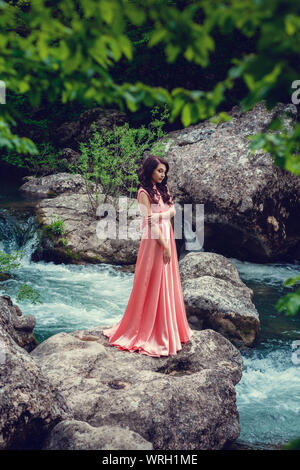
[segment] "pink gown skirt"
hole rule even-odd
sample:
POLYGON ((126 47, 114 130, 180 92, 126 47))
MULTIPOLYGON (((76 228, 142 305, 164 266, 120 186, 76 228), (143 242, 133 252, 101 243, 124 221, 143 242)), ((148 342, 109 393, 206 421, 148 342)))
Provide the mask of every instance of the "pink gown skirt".
MULTIPOLYGON (((151 237, 151 230, 143 216, 143 230, 138 253, 135 270, 132 291, 124 314, 120 321, 113 326, 102 330, 103 335, 107 336, 111 345, 130 352, 138 351, 139 353, 155 357, 174 355, 183 348, 181 344, 189 341, 193 333, 188 323, 184 304, 177 256, 177 252, 173 228, 169 219, 160 220, 159 226, 165 239, 169 239, 171 251, 171 261, 165 264, 163 258, 163 246, 159 244, 157 239, 151 237)), ((168 205, 164 203, 160 195, 159 203, 155 208, 149 194, 141 187, 138 192, 138 198, 141 191, 145 191, 152 205, 152 212, 162 212, 169 209, 168 205)))

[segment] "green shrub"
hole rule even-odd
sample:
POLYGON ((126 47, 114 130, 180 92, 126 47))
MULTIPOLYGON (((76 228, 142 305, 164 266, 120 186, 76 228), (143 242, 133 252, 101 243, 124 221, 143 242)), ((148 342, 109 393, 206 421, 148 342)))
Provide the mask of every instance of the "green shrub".
POLYGON ((56 217, 56 218, 52 223, 48 225, 44 225, 44 229, 45 231, 53 233, 55 235, 61 235, 65 234, 65 228, 64 221, 56 217))
POLYGON ((4 253, 3 251, 0 251, 0 273, 9 273, 13 270, 18 268, 20 266, 20 262, 19 262, 23 256, 22 250, 18 250, 11 254, 4 253))
MULTIPOLYGON (((14 253, 8 254, 0 250, 0 274, 10 274, 14 270, 20 268, 20 262, 19 262, 24 255, 21 250, 16 250, 14 253)), ((26 299, 30 301, 34 304, 43 302, 40 299, 40 293, 26 284, 21 284, 17 296, 17 300, 22 301, 26 299)))
POLYGON ((40 143, 35 143, 38 150, 38 154, 34 155, 30 154, 20 154, 14 149, 3 152, 1 156, 1 160, 5 161, 11 165, 28 170, 32 174, 37 176, 45 173, 66 170, 65 165, 61 163, 61 153, 49 142, 44 142, 40 143))
POLYGON ((32 302, 33 304, 42 303, 41 299, 40 298, 40 292, 39 292, 31 287, 27 284, 22 284, 19 289, 17 296, 17 301, 21 301, 28 300, 32 302))
POLYGON ((59 244, 65 246, 67 245, 67 240, 64 238, 60 238, 58 241, 59 244))
MULTIPOLYGON (((113 130, 109 130, 102 128, 97 131, 95 122, 90 126, 94 132, 92 137, 88 143, 80 143, 81 154, 76 165, 70 165, 69 170, 74 173, 79 173, 83 176, 85 183, 85 189, 89 197, 89 208, 93 217, 100 201, 99 197, 100 193, 104 193, 104 199, 100 202, 105 203, 110 195, 116 197, 122 195, 126 195, 132 198, 136 193, 138 185, 138 178, 137 171, 141 164, 144 152, 148 150, 159 156, 164 156, 165 150, 163 138, 166 135, 162 129, 168 114, 167 109, 165 105, 160 119, 156 118, 151 122, 147 129, 144 125, 139 128, 130 128, 128 122, 121 126, 114 126, 113 130)), ((152 116, 159 113, 157 105, 152 111, 152 116)))

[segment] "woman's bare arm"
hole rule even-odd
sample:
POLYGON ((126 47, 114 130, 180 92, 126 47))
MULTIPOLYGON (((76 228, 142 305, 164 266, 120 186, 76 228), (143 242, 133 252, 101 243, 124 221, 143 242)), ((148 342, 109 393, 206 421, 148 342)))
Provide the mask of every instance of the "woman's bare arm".
POLYGON ((168 242, 164 239, 161 231, 158 224, 158 220, 153 219, 150 217, 154 214, 151 211, 151 207, 150 202, 147 196, 144 192, 141 192, 140 196, 139 197, 139 205, 142 213, 147 219, 148 217, 148 225, 149 225, 151 229, 151 233, 154 233, 155 237, 160 245, 161 245, 165 248, 168 247, 168 242))

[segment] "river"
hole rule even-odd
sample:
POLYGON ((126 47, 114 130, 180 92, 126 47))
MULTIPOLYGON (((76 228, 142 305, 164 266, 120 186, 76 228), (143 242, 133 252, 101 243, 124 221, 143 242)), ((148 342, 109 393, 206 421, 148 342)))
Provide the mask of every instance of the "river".
MULTIPOLYGON (((14 278, 0 283, 0 295, 7 294, 18 304, 24 314, 33 314, 36 318, 35 335, 39 343, 59 332, 69 332, 101 325, 110 326, 118 321, 123 315, 132 289, 133 273, 123 272, 108 264, 90 265, 55 264, 51 262, 31 262, 31 255, 38 242, 36 222, 27 201, 20 196, 15 185, 8 181, 0 181, 0 249, 8 253, 19 248, 24 254, 21 267, 14 272, 14 278), (40 292, 43 303, 34 305, 28 302, 17 302, 16 295, 19 285, 25 282, 40 292)), ((300 436, 300 363, 300 317, 291 318, 277 312, 274 306, 279 297, 291 290, 282 286, 283 281, 300 273, 300 263, 277 263, 259 264, 228 258, 236 267, 243 282, 255 292, 254 302, 260 316, 261 328, 255 347, 241 350, 244 362, 243 379, 236 385, 237 405, 240 417, 241 433, 235 444, 241 448, 275 448, 283 443, 300 436), (292 347, 295 340, 299 341, 299 361, 295 360, 296 355, 292 347)))

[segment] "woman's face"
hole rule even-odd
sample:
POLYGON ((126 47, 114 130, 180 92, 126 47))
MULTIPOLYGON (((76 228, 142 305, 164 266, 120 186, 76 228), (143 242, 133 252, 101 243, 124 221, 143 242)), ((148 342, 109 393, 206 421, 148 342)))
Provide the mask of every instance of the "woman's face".
POLYGON ((153 183, 161 183, 164 178, 166 174, 166 167, 164 164, 160 163, 159 163, 157 167, 155 169, 152 174, 152 179, 153 183))

